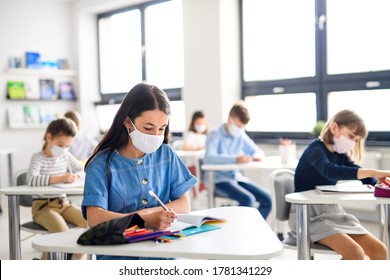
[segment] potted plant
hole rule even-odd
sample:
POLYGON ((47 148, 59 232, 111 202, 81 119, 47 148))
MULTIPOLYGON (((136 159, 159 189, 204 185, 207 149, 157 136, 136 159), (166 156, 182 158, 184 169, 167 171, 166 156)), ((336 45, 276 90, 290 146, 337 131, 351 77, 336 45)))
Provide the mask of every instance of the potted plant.
POLYGON ((316 137, 320 136, 322 130, 326 122, 322 120, 318 120, 315 125, 313 129, 312 134, 316 137))

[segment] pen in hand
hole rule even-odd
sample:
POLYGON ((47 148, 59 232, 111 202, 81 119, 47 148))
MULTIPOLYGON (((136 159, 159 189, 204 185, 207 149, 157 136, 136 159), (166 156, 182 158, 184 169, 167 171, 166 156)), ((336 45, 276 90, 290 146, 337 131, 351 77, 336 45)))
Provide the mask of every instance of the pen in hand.
POLYGON ((169 210, 168 208, 158 197, 151 189, 149 192, 149 194, 155 199, 156 199, 157 202, 162 206, 164 210, 169 210))

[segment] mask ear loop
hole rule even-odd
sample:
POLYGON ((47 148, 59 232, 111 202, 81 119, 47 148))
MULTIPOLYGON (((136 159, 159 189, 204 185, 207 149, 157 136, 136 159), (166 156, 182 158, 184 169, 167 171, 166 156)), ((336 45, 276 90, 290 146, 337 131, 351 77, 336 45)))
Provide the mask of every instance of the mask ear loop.
MULTIPOLYGON (((138 131, 138 130, 132 120, 128 117, 128 119, 132 125, 134 129, 138 131)), ((130 134, 130 131, 128 127, 127 129, 130 134)))

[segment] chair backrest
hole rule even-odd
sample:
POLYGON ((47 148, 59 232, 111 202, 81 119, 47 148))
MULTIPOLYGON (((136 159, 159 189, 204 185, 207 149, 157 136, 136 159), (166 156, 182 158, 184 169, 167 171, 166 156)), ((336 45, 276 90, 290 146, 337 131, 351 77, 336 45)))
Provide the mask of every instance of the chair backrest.
MULTIPOLYGON (((28 184, 27 183, 27 170, 24 170, 17 172, 15 181, 17 186, 24 185, 28 184)), ((32 206, 32 196, 30 195, 23 195, 19 196, 19 203, 21 206, 30 207, 32 206)))
POLYGON ((276 211, 276 219, 280 221, 285 221, 289 219, 289 215, 291 203, 285 201, 285 195, 291 193, 295 191, 294 182, 294 171, 287 169, 278 169, 273 171, 270 175, 272 185, 273 189, 273 193, 276 211))
POLYGON ((172 149, 176 151, 178 150, 182 150, 184 145, 184 140, 180 139, 173 141, 172 145, 172 149))

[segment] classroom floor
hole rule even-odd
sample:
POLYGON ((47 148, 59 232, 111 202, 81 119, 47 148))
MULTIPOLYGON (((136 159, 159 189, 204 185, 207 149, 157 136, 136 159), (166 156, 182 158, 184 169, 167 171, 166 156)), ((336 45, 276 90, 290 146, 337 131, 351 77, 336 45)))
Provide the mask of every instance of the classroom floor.
MULTIPOLYGON (((6 197, 2 196, 1 199, 1 204, 3 212, 0 215, 0 260, 9 260, 9 248, 8 215, 8 205, 6 197)), ((31 260, 34 258, 40 258, 41 254, 40 252, 32 248, 31 243, 32 238, 27 238, 32 234, 21 231, 21 237, 23 241, 21 243, 21 255, 23 260, 31 260)), ((284 249, 282 254, 277 257, 273 258, 273 260, 297 260, 297 254, 296 250, 284 249)), ((20 207, 21 222, 31 220, 31 208, 20 207)), ((377 224, 369 222, 362 222, 363 225, 375 235, 378 236, 379 234, 379 228, 377 224)), ((338 259, 338 256, 330 255, 316 255, 315 259, 331 260, 338 259)), ((203 208, 206 202, 201 200, 193 205, 194 210, 203 208)), ((226 205, 230 201, 219 200, 216 205, 218 206, 226 205)))

